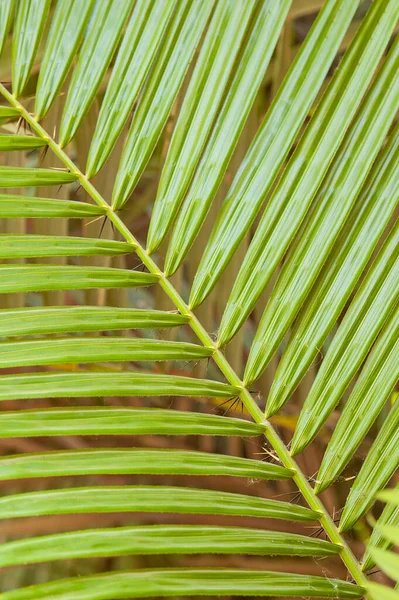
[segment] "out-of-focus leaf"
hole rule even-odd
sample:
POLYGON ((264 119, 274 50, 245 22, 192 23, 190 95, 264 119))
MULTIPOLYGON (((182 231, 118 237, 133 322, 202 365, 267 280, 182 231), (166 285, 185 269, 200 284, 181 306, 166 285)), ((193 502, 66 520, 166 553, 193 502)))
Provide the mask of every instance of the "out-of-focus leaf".
POLYGON ((376 78, 370 91, 350 127, 347 136, 336 154, 325 179, 317 192, 314 203, 307 216, 291 252, 286 260, 259 324, 250 352, 244 375, 245 385, 250 385, 259 378, 271 359, 302 306, 306 303, 311 288, 322 268, 345 221, 348 217, 377 154, 384 141, 390 126, 399 108, 399 37, 398 37, 376 78))
MULTIPOLYGON (((114 449, 76 450, 53 452, 46 452, 42 454, 21 454, 0 458, 0 479, 5 480, 22 478, 98 474, 144 474, 212 476, 218 475, 272 480, 291 479, 294 472, 281 466, 266 462, 219 454, 169 449, 158 450, 145 448, 125 449, 114 449)), ((190 412, 191 426, 188 418, 186 421, 191 431, 196 419, 190 412)), ((209 421, 209 427, 215 429, 216 422, 209 421)), ((197 425, 203 425, 202 421, 199 417, 197 425)), ((219 420, 220 426, 223 429, 223 422, 219 420)), ((249 433, 253 435, 252 427, 249 433)), ((225 429, 228 434, 230 429, 225 429)))
POLYGON ((363 464, 361 469, 352 486, 340 520, 340 531, 347 531, 363 516, 372 505, 377 492, 382 489, 399 466, 399 402, 396 402, 382 426, 363 464))
POLYGON ((0 378, 0 400, 39 398, 73 397, 120 396, 131 396, 135 395, 144 396, 164 395, 171 396, 206 396, 226 398, 237 396, 240 392, 239 388, 215 381, 181 376, 167 375, 161 375, 150 373, 122 372, 115 373, 109 372, 80 372, 32 373, 20 375, 5 375, 0 378))
POLYGON ((35 99, 35 115, 37 120, 41 120, 50 108, 56 97, 68 72, 82 38, 92 10, 95 0, 58 0, 51 27, 49 33, 44 54, 42 59, 35 99))
POLYGON ((218 338, 220 346, 226 344, 243 324, 287 249, 308 210, 316 192, 368 86, 399 17, 399 5, 396 0, 377 0, 372 5, 347 53, 342 60, 318 106, 310 123, 295 150, 263 214, 233 287, 220 325, 218 338))
POLYGON ((30 75, 31 68, 41 39, 48 16, 51 0, 19 0, 17 13, 15 21, 12 43, 12 88, 14 97, 19 97, 22 93, 30 75))
POLYGON ((368 542, 363 560, 362 569, 367 572, 374 567, 375 563, 370 553, 370 549, 371 547, 384 549, 385 550, 389 549, 392 545, 382 532, 386 527, 395 526, 396 529, 399 525, 399 504, 398 506, 388 503, 385 507, 380 516, 373 529, 372 534, 368 542))
POLYGON ((115 51, 121 36, 124 25, 133 5, 133 0, 97 0, 92 13, 86 36, 81 48, 80 53, 69 84, 69 89, 61 122, 59 140, 62 147, 66 146, 73 137, 92 103, 96 93, 115 51))
POLYGON ((51 186, 71 183, 77 180, 77 176, 74 174, 66 171, 53 169, 31 168, 18 167, 0 166, 0 187, 7 188, 15 188, 37 186, 51 186))
MULTIPOLYGON (((388 551, 375 548, 370 548, 370 552, 376 563, 390 578, 397 582, 399 581, 399 555, 388 551)), ((399 543, 399 532, 397 529, 395 537, 394 535, 393 537, 395 544, 399 543)))
POLYGON ((137 527, 119 527, 111 529, 99 529, 44 536, 2 544, 0 551, 0 567, 13 565, 49 561, 104 556, 179 554, 232 554, 312 556, 329 556, 339 554, 340 546, 305 536, 286 533, 265 531, 250 528, 184 525, 152 525, 137 527))
POLYGON ((369 583, 367 587, 371 594, 372 600, 399 600, 399 592, 395 591, 394 590, 376 583, 369 583))
POLYGON ((218 116, 223 98, 230 88, 236 60, 239 55, 256 4, 256 0, 248 0, 244 3, 238 3, 234 0, 226 0, 217 4, 203 44, 174 130, 166 160, 162 171, 147 238, 147 246, 150 253, 154 252, 163 240, 175 217, 193 176, 202 152, 212 129, 215 118, 218 116))
POLYGON ((249 437, 261 435, 264 431, 263 427, 254 423, 240 419, 197 413, 177 411, 162 409, 142 409, 99 407, 71 408, 10 411, 1 413, 3 425, 0 432, 0 438, 25 436, 27 437, 65 435, 204 435, 249 437))
POLYGON ((311 106, 335 56, 341 40, 355 12, 359 1, 354 1, 349 4, 344 0, 328 0, 314 23, 303 44, 264 120, 236 176, 224 202, 211 234, 195 278, 191 292, 190 303, 194 307, 200 304, 216 284, 257 214, 311 106))
POLYGON ((174 101, 183 81, 196 47, 199 41, 213 6, 215 0, 192 0, 188 3, 184 0, 179 0, 161 45, 157 60, 146 81, 130 128, 121 159, 112 196, 113 207, 116 211, 123 206, 136 185, 154 149, 165 124, 174 101))
POLYGON ((21 341, 15 342, 0 342, 0 369, 13 367, 73 363, 145 361, 184 360, 198 360, 212 355, 214 349, 190 343, 138 338, 108 337, 90 338, 67 337, 68 338, 21 341))
POLYGON ((270 0, 263 3, 247 39, 234 77, 230 83, 228 92, 221 108, 191 184, 178 216, 170 241, 165 263, 165 272, 168 276, 177 270, 190 248, 202 225, 219 186, 226 171, 227 167, 263 78, 292 0, 270 0))
POLYGON ((91 144, 87 164, 87 175, 90 179, 98 172, 108 157, 124 125, 135 100, 154 59, 166 26, 174 7, 174 0, 137 0, 136 4, 116 59, 101 108, 93 138, 91 144))
POLYGON ((399 166, 399 124, 398 124, 376 162, 349 218, 342 230, 328 259, 328 267, 321 272, 308 297, 307 305, 303 307, 293 328, 290 340, 279 364, 267 403, 266 412, 268 416, 275 414, 291 395, 322 346, 328 333, 335 324, 364 268, 367 264, 378 241, 389 221, 399 201, 397 178, 399 166))
POLYGON ((397 304, 399 299, 398 279, 399 275, 399 221, 397 221, 344 317, 323 361, 301 411, 293 439, 291 450, 294 455, 303 450, 312 440, 323 425, 340 399, 347 386, 366 357, 376 337, 397 304))
POLYGON ((399 378, 399 308, 387 322, 385 329, 378 339, 349 398, 346 402, 338 422, 334 430, 322 462, 315 491, 319 493, 328 487, 338 476, 349 461, 354 455, 358 447, 378 416, 387 401, 399 378))
POLYGON ((9 194, 0 194, 0 218, 79 218, 100 216, 105 214, 106 210, 102 207, 81 202, 42 198, 9 194))

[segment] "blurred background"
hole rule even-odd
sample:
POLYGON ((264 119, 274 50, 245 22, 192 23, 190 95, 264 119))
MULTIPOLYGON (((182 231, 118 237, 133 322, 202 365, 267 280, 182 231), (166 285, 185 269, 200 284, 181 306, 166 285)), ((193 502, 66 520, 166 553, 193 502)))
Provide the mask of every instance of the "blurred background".
MULTIPOLYGON (((1 576, 0 591, 62 577, 91 574, 107 570, 165 566, 216 566, 273 569, 346 578, 346 572, 339 557, 329 557, 328 561, 303 558, 244 557, 231 555, 214 557, 152 556, 88 559, 5 569, 1 576)), ((228 188, 275 94, 324 0, 294 0, 273 57, 210 214, 183 266, 173 277, 173 282, 184 298, 188 298, 190 286, 213 222, 228 188)), ((263 439, 215 438, 188 436, 174 439, 160 436, 116 437, 69 437, 0 439, 1 455, 73 448, 114 447, 168 447, 217 452, 238 456, 275 461, 263 439)), ((291 524, 260 519, 196 516, 108 514, 42 517, 1 521, 0 541, 84 528, 134 524, 168 523, 244 525, 323 536, 318 529, 309 530, 309 525, 291 524)), ((96 290, 31 294, 0 295, 0 308, 42 305, 82 304, 118 306, 174 310, 169 300, 159 287, 152 289, 96 290)), ((190 73, 187 77, 158 145, 136 189, 121 212, 121 217, 137 238, 144 241, 162 167, 190 73)), ((0 219, 0 232, 89 236, 115 239, 115 233, 109 223, 102 219, 93 221, 44 219, 0 219)), ((290 481, 263 482, 223 477, 195 478, 161 477, 164 485, 198 486, 296 502, 300 502, 290 481)), ((49 488, 109 484, 115 485, 132 483, 153 484, 161 482, 157 476, 90 476, 70 478, 34 479, 0 483, 0 493, 8 494, 49 488)), ((251 237, 249 233, 220 281, 208 299, 197 309, 196 314, 208 332, 215 334, 236 274, 251 237)), ((269 293, 267 289, 246 324, 226 348, 226 356, 237 372, 242 373, 255 327, 263 311, 269 293)), ((154 398, 145 400, 145 406, 161 407, 246 416, 238 402, 231 401, 220 405, 208 399, 154 398)), ((329 340, 288 404, 273 420, 286 442, 291 439, 298 409, 306 396, 329 340)), ((107 73, 98 98, 67 151, 83 170, 101 101, 109 75, 107 73)), ((322 498, 331 515, 338 515, 347 494, 350 479, 358 469, 368 445, 367 437, 355 459, 338 482, 323 494, 322 498)), ((139 406, 144 404, 143 398, 105 398, 96 399, 30 401, 29 408, 69 405, 108 405, 139 406)), ((113 153, 93 182, 105 198, 109 201, 125 136, 121 135, 113 153)), ((166 363, 150 365, 154 372, 180 373, 218 379, 217 366, 205 362, 195 365, 191 363, 166 363)), ((1 165, 62 167, 51 153, 34 151, 30 154, 10 153, 0 158, 1 165)), ((330 432, 326 429, 308 449, 298 457, 298 462, 309 478, 316 475, 330 432)), ((86 201, 85 191, 74 184, 60 188, 38 188, 27 191, 30 195, 86 201)), ((252 390, 263 407, 283 345, 252 390)), ((75 264, 81 263, 140 269, 141 265, 134 256, 116 258, 72 259, 75 264)), ((338 65, 340 57, 350 43, 371 0, 367 0, 361 6, 341 45, 333 70, 338 65)), ((57 131, 65 97, 61 94, 42 124, 50 133, 57 131)), ((355 553, 360 557, 370 530, 367 521, 361 521, 353 533, 351 541, 355 553)), ((11 43, 9 39, 0 59, 0 80, 6 82, 10 81, 11 43)), ((146 331, 146 335, 188 340, 191 332, 183 327, 172 331, 146 331)), ((32 102, 42 53, 40 48, 26 92, 26 107, 32 102)), ((140 370, 140 363, 102 366, 112 372, 123 369, 140 370)), ((27 408, 25 400, 4 403, 3 410, 27 408)), ((17 131, 21 125, 10 121, 0 129, 2 133, 17 131)), ((332 430, 337 419, 335 412, 326 426, 332 430)), ((157 260, 162 265, 165 243, 157 254, 157 260)), ((79 369, 78 365, 67 364, 62 369, 79 369)), ((58 258, 53 261, 62 264, 71 259, 58 258)), ((126 331, 127 336, 141 335, 136 331, 126 331)), ((373 440, 376 432, 375 428, 369 434, 373 440)))

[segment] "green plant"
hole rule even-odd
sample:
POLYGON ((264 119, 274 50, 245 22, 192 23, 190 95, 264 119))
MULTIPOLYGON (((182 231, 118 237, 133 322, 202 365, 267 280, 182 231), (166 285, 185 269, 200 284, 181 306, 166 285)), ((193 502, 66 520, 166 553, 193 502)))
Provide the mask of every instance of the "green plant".
POLYGON ((25 369, 0 376, 0 401, 77 398, 185 396, 243 405, 250 419, 163 408, 72 404, 2 411, 0 437, 191 435, 262 437, 281 464, 219 454, 172 449, 114 447, 15 454, 0 459, 1 480, 94 475, 226 475, 264 480, 292 480, 305 504, 189 487, 137 485, 66 487, 1 496, 0 518, 82 513, 143 512, 269 517, 294 522, 318 522, 329 540, 255 528, 174 524, 105 528, 8 541, 0 549, 0 566, 89 557, 143 554, 242 554, 322 557, 340 555, 352 581, 266 570, 213 568, 172 568, 120 571, 57 580, 0 593, 0 600, 63 598, 97 599, 205 595, 283 597, 370 598, 367 578, 344 536, 371 508, 376 493, 387 485, 399 467, 399 403, 395 403, 384 420, 351 489, 338 527, 319 495, 337 479, 385 408, 398 378, 398 311, 399 225, 394 219, 398 203, 399 125, 393 126, 399 107, 399 38, 390 43, 399 18, 398 0, 375 0, 321 96, 320 92, 361 0, 326 0, 284 79, 235 175, 215 220, 210 213, 285 23, 295 5, 288 0, 57 0, 3 0, 0 4, 0 46, 13 67, 11 81, 1 83, 0 119, 9 129, 0 138, 0 148, 7 151, 46 150, 52 166, 6 164, 0 167, 0 188, 50 188, 46 197, 1 193, 0 219, 104 219, 114 230, 116 240, 53 234, 9 233, 1 236, 0 259, 14 262, 0 265, 0 290, 3 294, 46 293, 45 305, 1 309, 2 368, 25 369), (144 246, 127 224, 128 203, 152 156, 158 154, 164 128, 177 105, 179 112, 162 169, 144 246), (92 304, 62 306, 59 291, 128 288, 155 286, 170 304, 171 311, 92 304), (340 317, 339 324, 298 417, 291 445, 287 445, 271 422, 292 396, 340 317), (295 458, 318 436, 360 368, 360 374, 349 394, 322 462, 314 487, 295 458), (270 280, 280 270, 256 329, 243 374, 226 358, 226 345, 243 329, 270 280), (188 295, 173 283, 198 235, 205 230, 208 212, 213 222, 188 295), (231 287, 216 338, 202 322, 201 307, 221 279, 231 287), (289 331, 289 337, 268 395, 265 415, 253 390, 289 331), (168 372, 166 361, 212 361, 214 378, 168 372), (82 164, 76 137, 85 126, 97 96, 103 100, 87 145, 87 163, 82 164), (234 280, 226 278, 227 269, 257 218, 257 225, 234 280), (98 258, 138 257, 144 270, 113 266, 95 263, 98 258), (114 334, 132 328, 168 329, 169 339, 114 334), (57 186, 83 189, 87 203, 58 198, 57 186), (124 147, 114 175, 109 165, 120 138, 124 147), (57 103, 61 116, 54 132, 48 110, 57 103), (176 342, 169 329, 186 326, 186 338, 176 342), (163 373, 140 365, 145 361, 163 361, 163 373), (82 262, 57 264, 58 257, 82 257, 82 262), (100 193, 99 177, 106 172, 108 193, 100 193), (12 57, 7 56, 8 33, 12 25, 12 57), (125 364, 124 370, 109 370, 112 362, 125 364), (126 138, 124 127, 136 102, 126 138), (32 370, 58 364, 58 370, 32 370), (40 68, 31 74, 37 55, 40 68), (16 119, 25 134, 16 133, 16 119))

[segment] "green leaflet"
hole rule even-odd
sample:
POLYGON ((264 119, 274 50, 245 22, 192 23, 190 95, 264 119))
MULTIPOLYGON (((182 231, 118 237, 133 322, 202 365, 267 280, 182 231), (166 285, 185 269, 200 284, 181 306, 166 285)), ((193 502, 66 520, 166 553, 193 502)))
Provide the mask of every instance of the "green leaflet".
POLYGON ((4 259, 26 257, 71 256, 114 256, 126 254, 134 252, 135 246, 122 242, 92 238, 60 236, 36 235, 22 234, 24 235, 0 234, 0 258, 4 259))
MULTIPOLYGON (((274 464, 232 456, 194 451, 188 451, 162 448, 162 450, 143 448, 119 449, 104 449, 50 452, 39 454, 21 454, 0 458, 0 479, 5 480, 22 478, 98 474, 165 474, 200 476, 213 476, 218 475, 270 480, 290 479, 293 475, 293 471, 274 464)), ((209 427, 215 427, 218 421, 209 421, 209 427)), ((189 412, 191 422, 195 424, 195 416, 189 412)), ((224 422, 219 421, 221 428, 224 422)), ((197 419, 199 425, 202 419, 197 419)), ((249 431, 253 436, 253 429, 249 431)))
POLYGON ((363 560, 362 570, 366 572, 373 568, 375 564, 374 560, 370 553, 370 547, 385 549, 383 550, 389 549, 392 545, 382 532, 388 526, 399 526, 399 507, 388 503, 385 507, 373 529, 372 534, 368 542, 363 560))
POLYGON ((199 41, 214 4, 214 0, 192 0, 188 3, 184 0, 179 0, 161 45, 156 63, 149 74, 142 91, 126 141, 115 182, 112 197, 113 209, 118 210, 124 205, 137 183, 157 143, 167 119, 176 96, 182 84, 194 52, 199 41))
POLYGON ((335 56, 342 38, 349 25, 359 3, 355 1, 349 3, 344 0, 327 0, 308 34, 264 120, 235 178, 221 209, 211 234, 192 286, 190 304, 194 307, 200 304, 210 292, 219 279, 258 212, 307 114, 335 56))
POLYGON ((376 337, 398 302, 399 298, 398 282, 399 270, 399 219, 391 232, 345 315, 337 332, 330 345, 301 411, 292 442, 291 453, 295 455, 304 449, 313 439, 339 401, 347 386, 366 357, 376 337))
POLYGON ((108 157, 119 135, 142 85, 157 51, 164 31, 175 4, 174 0, 137 0, 136 4, 116 59, 101 108, 97 124, 91 144, 87 164, 87 175, 90 179, 98 172, 108 157))
POLYGON ((188 322, 189 318, 183 315, 161 311, 113 307, 85 306, 73 306, 47 307, 34 307, 15 309, 1 309, 0 314, 0 337, 21 336, 36 334, 95 331, 129 329, 134 328, 166 328, 180 326, 188 322))
POLYGON ((287 249, 291 241, 307 212, 328 167, 339 146, 371 79, 399 17, 399 3, 395 0, 377 0, 371 7, 348 51, 343 58, 318 106, 314 115, 298 144, 263 214, 231 292, 219 329, 219 345, 225 345, 243 324, 287 249))
POLYGON ((133 0, 97 0, 92 13, 86 36, 81 48, 79 56, 68 87, 68 93, 60 127, 59 139, 61 147, 66 146, 75 134, 77 130, 93 101, 99 86, 120 40, 124 25, 133 5, 133 0))
POLYGON ((77 180, 77 176, 74 174, 66 171, 53 169, 31 168, 18 167, 0 166, 0 187, 7 188, 13 188, 37 186, 50 186, 71 183, 77 180))
POLYGON ((13 151, 28 150, 45 146, 47 144, 45 140, 33 136, 23 135, 8 135, 0 134, 0 151, 13 151))
POLYGON ((106 210, 102 207, 81 202, 40 198, 8 194, 0 194, 0 218, 74 218, 93 217, 101 215, 105 215, 106 210))
POLYGON ((51 0, 19 0, 17 15, 15 21, 12 44, 12 89, 14 97, 20 97, 29 78, 32 65, 43 33, 51 3, 51 0))
POLYGON ((81 289, 100 288, 122 288, 152 285, 158 281, 158 276, 124 269, 116 269, 104 267, 65 265, 38 265, 34 264, 24 265, 13 265, 0 265, 0 293, 81 289))
POLYGON ((246 40, 234 78, 229 84, 229 89, 207 143, 192 182, 177 219, 170 241, 165 263, 165 273, 169 275, 175 272, 188 252, 204 221, 213 199, 226 171, 227 167, 263 78, 292 0, 270 0, 262 3, 256 20, 246 40))
POLYGON ((314 203, 308 214, 290 253, 285 260, 284 265, 264 312, 256 333, 245 369, 244 380, 247 387, 259 378, 276 351, 300 309, 306 302, 311 288, 324 264, 345 221, 348 217, 369 171, 379 150, 383 143, 393 119, 399 108, 399 38, 397 38, 370 90, 365 100, 353 121, 343 142, 337 152, 326 176, 315 197, 314 203))
POLYGON ((73 514, 119 512, 132 512, 227 515, 282 519, 298 522, 313 522, 318 518, 318 513, 294 504, 239 494, 193 488, 154 486, 126 486, 104 486, 60 489, 3 496, 0 499, 0 519, 57 514, 73 514))
POLYGON ((184 342, 173 342, 153 339, 114 337, 87 338, 70 337, 66 338, 11 342, 0 342, 0 369, 21 366, 28 366, 73 363, 151 361, 178 360, 197 360, 202 358, 209 357, 213 354, 213 349, 198 345, 184 342))
POLYGON ((359 599, 364 595, 361 587, 342 581, 315 576, 288 574, 256 570, 234 569, 175 569, 142 570, 109 573, 92 576, 83 576, 36 585, 0 594, 0 600, 68 600, 79 593, 79 600, 114 600, 126 598, 162 597, 195 596, 201 595, 210 596, 269 596, 274 598, 291 596, 298 597, 310 597, 344 599, 359 599))
POLYGON ((363 464, 361 469, 352 486, 344 508, 340 522, 340 531, 347 531, 362 517, 373 504, 375 495, 384 487, 398 467, 399 463, 399 402, 396 402, 381 428, 363 464))
POLYGON ((356 283, 369 260, 398 203, 397 182, 397 174, 399 167, 399 125, 397 125, 388 142, 381 152, 347 222, 344 226, 328 259, 328 268, 323 270, 313 287, 292 331, 290 340, 279 364, 267 403, 267 416, 275 414, 291 395, 322 346, 328 333, 332 328, 345 306, 356 283))
POLYGON ((328 487, 338 476, 349 461, 354 455, 358 447, 378 416, 391 394, 399 378, 399 309, 397 309, 388 321, 383 332, 379 337, 348 400, 345 404, 326 451, 318 475, 318 480, 315 490, 318 494, 328 487))
POLYGON ((341 547, 322 540, 315 540, 307 536, 237 527, 231 527, 176 525, 151 525, 153 526, 122 527, 71 532, 66 534, 50 535, 1 544, 0 553, 0 567, 21 564, 101 556, 119 556, 137 554, 141 555, 168 554, 232 554, 239 553, 257 555, 270 555, 329 556, 338 554, 341 547))
POLYGON ((262 426, 240 419, 198 413, 174 411, 167 409, 136 409, 104 407, 93 407, 87 408, 78 407, 70 408, 14 411, 1 412, 2 422, 0 438, 24 436, 28 437, 62 435, 204 435, 249 437, 261 435, 265 431, 262 426))
MULTIPOLYGON (((399 581, 399 556, 395 553, 375 548, 370 548, 370 552, 376 563, 390 578, 397 582, 399 581)), ((399 541, 399 533, 397 529, 395 536, 390 540, 397 545, 399 541)))
POLYGON ((398 592, 386 587, 379 584, 373 583, 369 583, 367 587, 369 593, 371 593, 372 600, 399 600, 399 594, 398 592))
POLYGON ((147 241, 148 252, 152 253, 158 248, 171 226, 190 183, 216 118, 221 110, 221 104, 230 87, 236 60, 242 50, 242 46, 257 0, 247 0, 244 4, 231 0, 225 0, 217 4, 191 78, 170 143, 169 149, 161 175, 148 232, 147 241))
POLYGON ((82 38, 95 0, 58 0, 41 64, 35 99, 35 115, 37 120, 41 120, 51 107, 64 81, 82 38))
MULTIPOLYGON (((15 117, 19 116, 20 112, 16 109, 11 107, 5 106, 0 105, 0 124, 9 119, 15 117)), ((1 12, 1 7, 5 5, 3 4, 1 5, 0 6, 0 10, 1 12)), ((0 22, 1 24, 1 19, 0 22)))
POLYGON ((2 51, 6 39, 13 20, 14 13, 15 9, 15 0, 8 0, 0 2, 0 55, 2 51))
POLYGON ((19 375, 7 375, 0 377, 0 400, 43 398, 47 398, 112 396, 129 396, 134 395, 145 396, 164 395, 191 396, 207 396, 226 398, 237 396, 240 392, 240 388, 209 380, 197 379, 189 377, 148 373, 120 372, 81 372, 34 373, 19 375))

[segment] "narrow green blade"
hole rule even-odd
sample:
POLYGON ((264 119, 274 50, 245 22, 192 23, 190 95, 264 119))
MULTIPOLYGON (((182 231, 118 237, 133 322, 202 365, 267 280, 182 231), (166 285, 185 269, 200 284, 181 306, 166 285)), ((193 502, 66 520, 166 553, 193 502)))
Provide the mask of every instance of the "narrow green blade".
POLYGON ((337 152, 326 176, 316 195, 314 203, 307 216, 291 252, 285 260, 284 265, 261 319, 250 352, 244 375, 246 386, 251 385, 262 373, 275 353, 302 306, 307 303, 310 290, 322 268, 344 223, 348 219, 357 197, 380 148, 384 141, 394 117, 399 108, 399 38, 397 38, 367 96, 350 127, 347 136, 337 152))
POLYGON ((219 115, 224 95, 231 91, 231 79, 234 75, 236 59, 243 52, 242 45, 256 4, 256 0, 247 0, 244 4, 238 3, 234 0, 225 0, 217 4, 197 61, 173 134, 164 166, 162 171, 148 232, 147 245, 150 254, 156 250, 164 238, 175 217, 194 174, 207 140, 212 130, 215 118, 219 115))
POLYGON ((155 525, 138 527, 123 527, 111 529, 101 529, 80 531, 39 537, 2 544, 0 551, 0 567, 14 565, 59 560, 104 556, 182 554, 229 554, 315 556, 331 556, 339 553, 341 547, 325 541, 299 535, 246 528, 234 527, 175 525, 155 525))
POLYGON ((113 362, 148 361, 181 360, 197 360, 212 356, 213 349, 190 343, 138 338, 108 337, 85 338, 71 337, 66 338, 11 342, 0 342, 0 369, 13 367, 72 363, 113 362))
MULTIPOLYGON (((0 433, 1 438, 25 436, 29 437, 63 435, 200 435, 229 436, 249 437, 261 435, 264 431, 263 427, 242 419, 223 417, 215 415, 159 409, 140 409, 101 407, 71 408, 10 411, 1 413, 2 421, 2 427, 0 433)), ((40 468, 45 468, 46 463, 42 463, 40 468)))
POLYGON ((353 484, 344 508, 340 522, 340 531, 347 531, 362 517, 373 504, 376 494, 384 487, 398 467, 399 461, 399 402, 396 402, 381 428, 364 462, 360 471, 353 484))
POLYGON ((51 0, 19 0, 17 14, 14 27, 12 46, 12 88, 14 97, 19 97, 22 93, 30 75, 31 68, 45 27, 51 3, 51 0))
POLYGON ((159 278, 155 275, 122 269, 99 267, 67 265, 0 265, 0 293, 81 289, 102 288, 123 288, 153 285, 159 278))
POLYGON ((391 218, 399 201, 397 185, 397 174, 399 167, 399 123, 381 153, 359 197, 352 214, 344 226, 328 259, 328 268, 322 271, 308 298, 308 304, 304 306, 293 328, 290 340, 279 364, 267 403, 267 415, 270 416, 276 413, 292 394, 321 348, 329 332, 335 324, 359 278, 371 257, 372 253, 391 218))
POLYGON ((215 0, 192 0, 188 3, 184 0, 179 0, 176 5, 176 10, 172 16, 160 48, 158 58, 145 83, 136 109, 123 152, 112 196, 112 203, 115 210, 119 209, 124 205, 137 183, 155 147, 183 81, 212 9, 215 0))
POLYGON ((0 187, 7 188, 13 188, 37 186, 51 186, 71 183, 77 180, 77 176, 67 171, 52 169, 32 168, 0 166, 0 187))
POLYGON ((170 275, 176 271, 185 257, 201 227, 223 178, 236 145, 265 73, 292 0, 268 0, 262 4, 254 24, 245 42, 238 67, 230 84, 228 93, 221 108, 191 184, 177 219, 170 241, 165 263, 165 274, 170 275))
MULTIPOLYGON (((0 480, 9 480, 23 478, 102 474, 142 474, 208 476, 229 476, 271 480, 291 479, 294 472, 275 464, 232 456, 193 451, 166 449, 159 450, 147 448, 119 449, 104 449, 50 452, 39 454, 21 454, 0 458, 0 480)), ((197 424, 201 424, 200 417, 197 424)), ((219 424, 223 428, 223 421, 219 424)), ((195 418, 191 416, 192 423, 195 418)), ((208 425, 212 427, 211 420, 208 425)))
POLYGON ((346 31, 360 1, 349 2, 345 0, 327 0, 308 34, 242 163, 224 202, 214 226, 194 280, 189 303, 195 307, 203 301, 218 281, 248 229, 255 218, 282 165, 285 158, 322 84, 339 47, 340 42, 346 31))
POLYGON ((377 418, 391 394, 399 378, 399 310, 398 308, 387 322, 384 330, 378 339, 349 398, 346 402, 337 424, 334 430, 322 462, 318 476, 316 490, 317 494, 327 488, 338 476, 355 453, 361 442, 377 418))
POLYGON ((34 235, 26 234, 22 235, 4 234, 0 234, 0 258, 5 259, 25 257, 73 256, 114 256, 132 253, 136 247, 128 243, 91 238, 42 235, 34 235))
MULTIPOLYGON (((363 596, 363 589, 355 585, 339 580, 315 576, 281 573, 257 570, 231 569, 166 569, 108 573, 91 576, 82 576, 40 584, 0 594, 0 600, 67 600, 79 594, 79 600, 114 600, 134 598, 142 598, 190 596, 226 596, 299 597, 333 598, 337 600, 352 599, 360 600, 363 596)), ((387 596, 387 600, 396 600, 398 594, 391 596, 387 596)))
POLYGON ((42 60, 35 99, 35 115, 37 120, 41 120, 50 108, 56 97, 68 72, 82 38, 92 10, 95 0, 58 0, 42 60))
POLYGON ((307 212, 334 155, 338 149, 346 130, 350 124, 368 86, 399 18, 399 3, 395 0, 377 0, 371 6, 352 44, 342 60, 321 100, 311 121, 295 150, 263 214, 231 292, 219 329, 219 344, 224 345, 232 338, 245 321, 284 254, 307 212))
MULTIPOLYGON (((370 548, 370 552, 376 563, 382 570, 387 575, 392 579, 397 582, 399 581, 399 556, 395 553, 380 549, 376 548, 370 548)), ((399 537, 396 537, 395 544, 399 543, 399 537)))
POLYGON ((366 572, 370 570, 376 565, 370 553, 370 547, 385 549, 389 549, 392 545, 382 532, 383 529, 387 526, 394 526, 397 528, 399 525, 399 507, 388 503, 385 507, 373 529, 372 534, 368 542, 363 560, 362 570, 366 572))
MULTIPOLYGON (((19 112, 16 108, 1 105, 0 108, 0 122, 5 119, 13 118, 14 117, 19 116, 19 112)), ((1 10, 1 6, 5 6, 4 5, 3 3, 0 7, 0 11, 1 10)))
POLYGON ((57 514, 72 514, 122 512, 132 512, 227 515, 282 519, 298 522, 313 522, 318 518, 318 513, 297 505, 253 496, 193 488, 154 486, 99 486, 89 487, 49 490, 4 496, 0 497, 0 519, 57 514))
POLYGON ((72 75, 61 123, 59 139, 62 147, 66 146, 75 134, 84 117, 87 113, 90 107, 120 40, 124 25, 133 5, 133 0, 98 0, 94 7, 86 36, 81 48, 77 62, 72 75))
POLYGON ((105 208, 80 202, 41 198, 8 194, 0 194, 0 218, 76 218, 93 217, 105 215, 105 208))
POLYGON ((302 409, 293 438, 291 450, 294 455, 300 452, 311 442, 341 398, 346 388, 365 359, 376 337, 397 304, 399 299, 398 281, 399 273, 399 222, 398 220, 382 249, 346 313, 337 332, 330 345, 302 409))
POLYGON ((84 372, 33 373, 20 375, 5 375, 0 378, 0 400, 45 398, 116 396, 156 396, 207 396, 224 398, 235 397, 240 393, 240 388, 209 380, 197 379, 189 377, 148 373, 120 372, 96 372, 92 371, 84 372))
POLYGON ((369 583, 367 588, 371 594, 372 600, 399 600, 399 592, 395 591, 394 590, 376 583, 369 583))
POLYGON ((2 51, 9 31, 13 20, 15 8, 15 0, 5 0, 0 3, 0 55, 2 51))
POLYGON ((47 142, 43 139, 32 136, 24 135, 10 135, 0 134, 0 151, 14 151, 29 150, 45 146, 47 142))
POLYGON ((189 318, 179 314, 153 310, 123 308, 115 307, 79 306, 45 307, 33 307, 17 309, 0 309, 0 337, 21 336, 39 334, 115 330, 137 328, 166 328, 180 326, 188 322, 189 318))
POLYGON ((130 111, 153 61, 166 26, 174 7, 174 0, 137 0, 136 4, 115 62, 102 105, 90 149, 87 164, 87 175, 90 179, 99 171, 108 157, 125 123, 130 111))

